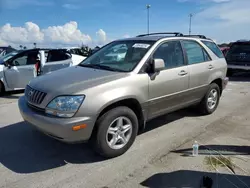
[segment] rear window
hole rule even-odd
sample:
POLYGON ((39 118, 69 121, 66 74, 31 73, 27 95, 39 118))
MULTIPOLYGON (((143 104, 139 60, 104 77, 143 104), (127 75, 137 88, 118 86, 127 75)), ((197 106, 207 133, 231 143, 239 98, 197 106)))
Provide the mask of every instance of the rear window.
POLYGON ((219 48, 214 42, 206 41, 202 41, 216 56, 220 58, 224 58, 224 56, 222 52, 219 48))

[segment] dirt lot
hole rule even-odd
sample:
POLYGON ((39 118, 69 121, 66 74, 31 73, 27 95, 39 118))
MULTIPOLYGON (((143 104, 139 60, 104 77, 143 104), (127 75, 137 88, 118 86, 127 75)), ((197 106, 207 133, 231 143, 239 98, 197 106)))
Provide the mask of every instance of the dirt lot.
POLYGON ((221 99, 220 105, 215 113, 209 116, 199 116, 194 112, 189 109, 176 112, 156 119, 148 123, 145 132, 139 135, 133 146, 127 153, 120 157, 110 160, 104 160, 100 157, 95 155, 88 144, 70 145, 61 143, 45 136, 23 122, 17 107, 17 98, 22 94, 13 94, 0 98, 0 187, 17 188, 54 187, 62 188, 67 187, 85 187, 87 188, 98 187, 198 187, 202 175, 207 175, 213 178, 215 184, 220 183, 220 187, 230 188, 236 186, 241 188, 250 187, 250 127, 249 123, 250 111, 250 75, 236 77, 230 82, 221 99), (233 161, 237 166, 233 168, 237 176, 224 175, 232 173, 224 167, 213 169, 204 163, 205 157, 214 155, 218 152, 224 156, 231 156, 233 161), (189 157, 190 149, 195 139, 203 145, 200 151, 202 154, 197 157, 189 157), (223 175, 216 176, 216 169, 223 175))

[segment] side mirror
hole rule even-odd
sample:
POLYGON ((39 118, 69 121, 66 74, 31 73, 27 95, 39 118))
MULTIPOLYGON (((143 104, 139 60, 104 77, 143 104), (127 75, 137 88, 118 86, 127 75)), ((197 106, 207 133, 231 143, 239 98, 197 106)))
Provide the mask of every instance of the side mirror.
POLYGON ((165 69, 165 63, 163 59, 155 59, 153 60, 154 70, 156 72, 158 72, 165 69))

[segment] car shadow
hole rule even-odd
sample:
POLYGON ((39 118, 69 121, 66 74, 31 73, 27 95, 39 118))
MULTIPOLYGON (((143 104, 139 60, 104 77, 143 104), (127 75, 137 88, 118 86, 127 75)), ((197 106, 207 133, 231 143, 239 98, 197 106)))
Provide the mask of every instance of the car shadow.
MULTIPOLYGON (((210 155, 208 154, 217 155, 250 155, 250 146, 246 146, 228 145, 203 145, 199 146, 199 155, 210 155)), ((186 148, 188 149, 183 149, 171 151, 171 152, 176 153, 181 153, 183 157, 184 156, 191 156, 192 154, 192 148, 186 148)))
POLYGON ((201 114, 200 113, 196 111, 194 107, 190 107, 185 109, 179 110, 177 111, 169 114, 163 115, 152 120, 151 120, 147 123, 145 129, 139 134, 142 134, 146 132, 148 132, 152 130, 160 127, 170 123, 181 119, 185 117, 194 117, 201 116, 201 114))
POLYGON ((62 143, 47 136, 39 132, 34 128, 28 124, 24 122, 14 124, 0 128, 0 136, 1 140, 0 145, 0 163, 9 169, 17 173, 29 173, 38 172, 63 166, 68 163, 72 163, 76 164, 81 163, 92 163, 105 160, 99 156, 94 154, 90 148, 88 144, 68 144, 62 143))
POLYGON ((2 95, 1 94, 0 98, 13 99, 17 99, 21 96, 17 96, 16 94, 23 94, 24 92, 24 90, 18 90, 14 91, 10 91, 6 92, 2 95))
MULTIPOLYGON (((100 162, 106 160, 102 157, 94 153, 92 149, 90 144, 66 144, 49 137, 38 131, 30 125, 25 122, 20 122, 15 124, 10 125, 0 128, 0 136, 1 140, 0 145, 0 163, 4 165, 7 168, 17 173, 31 173, 43 171, 55 168, 66 165, 68 163, 79 164, 100 162)), ((186 116, 194 116, 194 113, 186 110, 181 110, 181 111, 160 117, 153 120, 148 123, 144 132, 147 132, 157 128, 173 121, 177 120, 186 116)))
POLYGON ((248 176, 232 175, 228 174, 216 173, 212 173, 196 171, 186 170, 178 170, 180 171, 176 171, 168 173, 159 173, 152 176, 147 179, 141 183, 142 186, 152 188, 182 188, 186 187, 193 188, 202 188, 200 187, 209 188, 215 187, 226 188, 233 188, 237 187, 242 188, 248 188, 250 184, 250 177, 248 176), (208 177, 205 181, 205 183, 203 183, 203 177, 208 177))

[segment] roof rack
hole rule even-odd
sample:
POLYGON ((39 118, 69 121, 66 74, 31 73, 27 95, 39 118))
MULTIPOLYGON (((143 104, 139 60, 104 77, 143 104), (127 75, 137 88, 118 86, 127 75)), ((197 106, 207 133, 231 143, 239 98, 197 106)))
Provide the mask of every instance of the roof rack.
POLYGON ((179 32, 162 32, 158 33, 154 33, 144 34, 136 36, 137 37, 141 37, 155 35, 161 35, 162 34, 167 35, 182 36, 183 36, 183 34, 179 32))
POLYGON ((206 36, 202 35, 184 35, 184 37, 195 37, 203 39, 208 39, 206 36))

